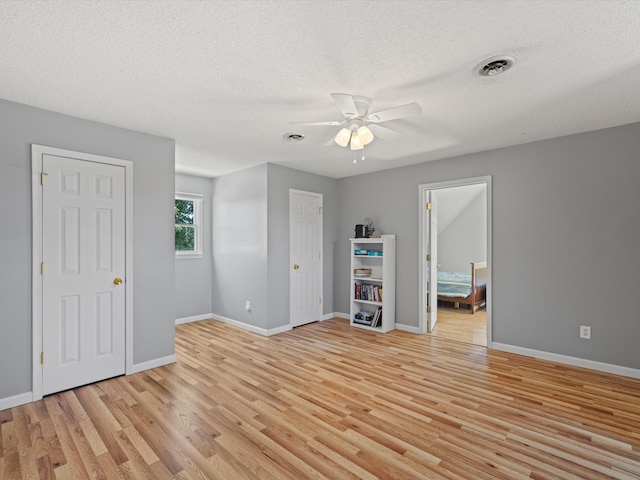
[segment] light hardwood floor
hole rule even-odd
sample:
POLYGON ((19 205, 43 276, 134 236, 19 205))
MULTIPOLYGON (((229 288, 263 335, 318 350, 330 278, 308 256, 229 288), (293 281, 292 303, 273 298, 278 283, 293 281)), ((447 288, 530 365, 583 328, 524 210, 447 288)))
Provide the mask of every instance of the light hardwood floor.
POLYGON ((455 340, 482 346, 487 346, 487 318, 486 309, 482 308, 472 315, 468 309, 462 308, 456 309, 448 304, 445 306, 439 306, 437 313, 438 320, 436 326, 431 335, 446 339, 455 340))
POLYGON ((121 377, 47 397, 41 401, 0 412, 0 478, 5 479, 23 478, 92 479, 142 478, 147 479, 387 479, 490 479, 561 479, 640 478, 640 381, 495 351, 455 341, 397 331, 380 334, 349 327, 345 320, 336 319, 308 325, 268 338, 210 320, 177 326, 177 363, 129 376, 121 377))

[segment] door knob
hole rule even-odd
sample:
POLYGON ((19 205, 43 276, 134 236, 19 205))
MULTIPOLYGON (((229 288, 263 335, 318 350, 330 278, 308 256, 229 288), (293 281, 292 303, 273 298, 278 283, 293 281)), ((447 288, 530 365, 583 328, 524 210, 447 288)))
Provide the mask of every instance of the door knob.
POLYGON ((123 283, 123 280, 120 278, 115 278, 113 282, 115 285, 119 285, 123 283))
POLYGON ((299 265, 298 264, 294 264, 293 268, 297 270, 298 268, 299 270, 299 265))

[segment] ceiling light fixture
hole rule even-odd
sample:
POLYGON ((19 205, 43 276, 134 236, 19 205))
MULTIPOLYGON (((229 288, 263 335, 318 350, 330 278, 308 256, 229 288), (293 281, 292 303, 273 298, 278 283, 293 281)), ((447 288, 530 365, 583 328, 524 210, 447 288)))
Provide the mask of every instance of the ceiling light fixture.
POLYGON ((351 132, 350 130, 346 128, 342 128, 338 133, 335 138, 335 141, 338 145, 342 147, 346 147, 349 142, 351 136, 351 132))
POLYGON ((367 145, 372 142, 374 138, 373 134, 369 128, 365 125, 364 125, 358 128, 358 134, 361 140, 363 145, 367 145))
POLYGON ((477 65, 475 71, 482 76, 496 76, 505 72, 509 69, 516 63, 516 59, 514 57, 505 55, 499 55, 490 57, 484 60, 477 65))
POLYGON ((362 140, 359 135, 357 130, 353 129, 351 136, 350 147, 351 150, 360 150, 364 148, 364 145, 362 140))
POLYGON ((351 150, 359 150, 373 141, 375 137, 369 128, 365 125, 358 126, 358 122, 352 121, 351 120, 349 128, 342 128, 336 135, 334 139, 335 143, 342 147, 349 145, 351 150))

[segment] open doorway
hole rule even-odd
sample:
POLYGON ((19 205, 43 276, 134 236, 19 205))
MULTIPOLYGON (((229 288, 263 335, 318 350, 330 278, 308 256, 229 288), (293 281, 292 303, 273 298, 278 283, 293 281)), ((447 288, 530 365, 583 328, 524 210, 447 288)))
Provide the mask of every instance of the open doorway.
POLYGON ((436 336, 484 346, 491 346, 491 287, 490 283, 491 263, 491 211, 490 176, 453 181, 419 185, 420 213, 420 331, 436 336))

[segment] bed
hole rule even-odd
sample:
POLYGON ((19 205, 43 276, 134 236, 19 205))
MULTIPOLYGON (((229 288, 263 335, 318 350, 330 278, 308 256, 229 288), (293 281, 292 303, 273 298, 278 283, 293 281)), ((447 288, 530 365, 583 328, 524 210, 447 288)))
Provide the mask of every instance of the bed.
POLYGON ((486 270, 487 266, 486 262, 471 262, 470 272, 454 272, 438 271, 438 300, 445 302, 453 302, 458 309, 460 304, 469 305, 472 314, 480 308, 486 305, 486 270))

